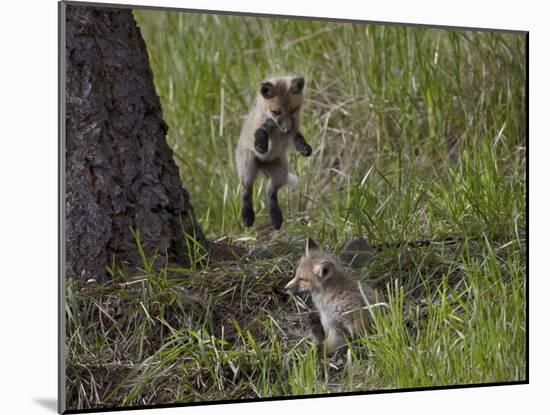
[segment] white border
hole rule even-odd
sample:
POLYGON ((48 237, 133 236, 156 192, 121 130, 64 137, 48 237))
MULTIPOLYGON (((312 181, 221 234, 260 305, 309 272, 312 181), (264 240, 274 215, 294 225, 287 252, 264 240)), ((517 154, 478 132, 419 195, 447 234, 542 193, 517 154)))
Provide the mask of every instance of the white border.
MULTIPOLYGON (((2 48, 1 75, 2 135, 0 154, 1 205, 0 217, 2 273, 1 299, 2 339, 0 343, 2 394, 0 405, 3 413, 54 413, 57 384, 57 222, 57 5, 55 0, 12 1, 3 3, 0 24, 2 48)), ((545 250, 548 231, 547 174, 544 167, 549 152, 545 123, 550 109, 548 104, 550 68, 548 58, 549 24, 543 2, 463 0, 459 2, 388 0, 373 2, 342 0, 333 2, 279 0, 275 2, 202 0, 188 1, 118 1, 110 2, 163 6, 401 22, 524 30, 530 31, 530 232, 530 314, 531 320, 530 385, 331 398, 179 408, 149 411, 145 413, 234 414, 278 413, 291 410, 306 413, 336 413, 346 411, 358 411, 378 414, 403 410, 408 414, 460 414, 487 411, 501 414, 531 412, 548 406, 545 396, 548 384, 548 309, 549 277, 545 271, 545 250)))

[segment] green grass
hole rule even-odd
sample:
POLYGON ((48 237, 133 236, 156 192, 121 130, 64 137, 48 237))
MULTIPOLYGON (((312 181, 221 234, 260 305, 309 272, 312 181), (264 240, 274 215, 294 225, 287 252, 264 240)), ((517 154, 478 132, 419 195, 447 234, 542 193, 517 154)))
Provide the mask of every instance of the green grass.
POLYGON ((69 282, 67 292, 68 380, 70 408, 248 398, 287 395, 525 380, 526 191, 525 78, 524 38, 519 35, 305 21, 141 11, 134 13, 146 42, 169 133, 168 139, 198 218, 209 238, 245 247, 246 254, 232 261, 210 262, 204 267, 169 269, 165 258, 143 256, 143 271, 134 276, 112 266, 112 281, 98 285, 69 282), (366 268, 353 273, 380 290, 389 306, 374 309, 375 329, 371 336, 357 340, 344 360, 325 360, 304 337, 307 332, 308 303, 282 292, 303 249, 305 238, 310 235, 335 252, 349 239, 361 234, 374 245, 455 236, 460 242, 449 246, 435 243, 426 247, 387 247, 373 253, 366 268), (306 77, 306 104, 302 112, 303 132, 315 151, 309 159, 291 153, 291 170, 301 178, 299 188, 281 192, 285 221, 282 232, 273 232, 269 225, 264 180, 257 181, 254 203, 258 219, 254 228, 244 229, 239 220, 239 192, 233 157, 243 118, 252 103, 258 83, 271 74, 300 73, 306 77))

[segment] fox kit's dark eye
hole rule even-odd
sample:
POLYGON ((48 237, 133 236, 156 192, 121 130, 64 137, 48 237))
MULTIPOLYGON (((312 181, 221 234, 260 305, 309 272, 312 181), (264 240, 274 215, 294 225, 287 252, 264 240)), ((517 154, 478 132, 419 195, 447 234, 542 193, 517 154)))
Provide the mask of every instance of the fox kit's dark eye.
POLYGON ((300 109, 298 108, 293 108, 295 109, 291 109, 290 113, 293 114, 294 114, 300 109))
POLYGON ((279 110, 272 110, 271 113, 276 116, 279 116, 281 113, 281 111, 279 110))

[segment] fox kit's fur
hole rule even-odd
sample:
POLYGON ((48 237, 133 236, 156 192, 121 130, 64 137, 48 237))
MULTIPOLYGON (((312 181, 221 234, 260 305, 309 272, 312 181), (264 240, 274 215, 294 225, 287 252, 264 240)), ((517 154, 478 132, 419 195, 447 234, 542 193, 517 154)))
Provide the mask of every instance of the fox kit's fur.
POLYGON ((319 312, 322 329, 312 321, 312 334, 317 344, 321 345, 326 341, 326 349, 329 354, 344 346, 346 337, 353 338, 361 334, 365 334, 370 325, 369 314, 365 298, 370 305, 375 303, 375 292, 368 286, 350 277, 334 257, 320 249, 315 242, 309 240, 305 255, 300 259, 295 276, 286 286, 287 291, 294 293, 307 293, 311 295, 314 304, 319 312))
POLYGON ((280 187, 286 184, 295 185, 298 179, 288 171, 288 149, 292 143, 298 152, 304 156, 311 156, 312 149, 299 131, 299 114, 303 101, 304 78, 300 76, 276 77, 260 84, 258 97, 255 105, 246 118, 239 140, 236 151, 236 161, 242 192, 242 203, 241 218, 244 225, 248 227, 253 225, 255 217, 252 202, 253 183, 258 173, 262 172, 270 179, 267 190, 269 199, 270 215, 272 226, 277 229, 281 227, 283 220, 277 197, 277 192, 280 187))

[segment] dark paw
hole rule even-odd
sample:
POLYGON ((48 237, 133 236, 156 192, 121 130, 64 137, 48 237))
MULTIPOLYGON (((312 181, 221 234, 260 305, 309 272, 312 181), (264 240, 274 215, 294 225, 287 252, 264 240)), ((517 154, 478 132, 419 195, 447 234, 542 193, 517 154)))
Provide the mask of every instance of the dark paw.
POLYGON ((298 151, 302 156, 307 157, 311 155, 312 153, 312 148, 309 144, 305 143, 298 145, 298 151))
POLYGON ((255 137, 254 144, 255 149, 258 153, 263 154, 265 154, 268 150, 269 143, 268 136, 268 135, 266 131, 260 128, 261 129, 256 130, 254 137, 255 137))
POLYGON ((267 139, 264 143, 264 141, 257 141, 254 146, 256 151, 261 154, 265 154, 268 150, 268 143, 267 139))
POLYGON ((309 317, 309 322, 311 335, 316 344, 321 345, 324 340, 325 336, 325 332, 320 319, 319 313, 315 312, 310 312, 309 317))
POLYGON ((322 324, 321 321, 319 312, 315 311, 310 311, 308 314, 309 325, 313 326, 317 325, 322 324))
POLYGON ((281 208, 275 207, 277 208, 271 208, 270 211, 270 217, 273 228, 277 230, 281 228, 283 221, 282 213, 280 209, 281 208))
POLYGON ((253 225, 255 220, 255 216, 254 211, 252 207, 244 207, 241 211, 241 216, 242 222, 245 227, 249 227, 253 225))

